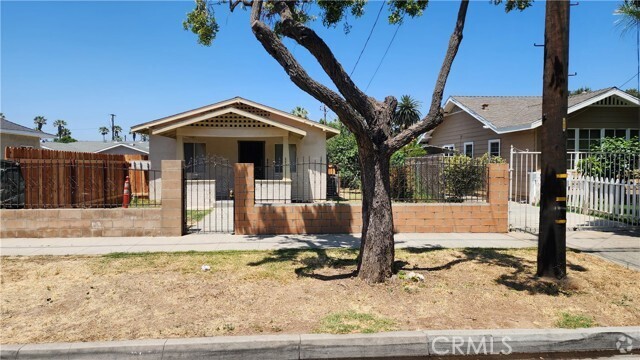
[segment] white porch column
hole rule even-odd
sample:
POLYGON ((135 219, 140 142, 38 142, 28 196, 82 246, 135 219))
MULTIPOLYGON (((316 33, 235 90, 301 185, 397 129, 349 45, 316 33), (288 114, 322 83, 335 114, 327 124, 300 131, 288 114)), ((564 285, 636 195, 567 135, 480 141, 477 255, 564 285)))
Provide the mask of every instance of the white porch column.
POLYGON ((291 178, 290 172, 290 168, 289 149, 289 141, 288 139, 289 135, 288 130, 283 137, 283 179, 286 180, 290 180, 291 178))
POLYGON ((181 135, 177 135, 176 138, 177 145, 176 146, 176 160, 187 160, 189 159, 184 159, 184 151, 183 136, 181 135))

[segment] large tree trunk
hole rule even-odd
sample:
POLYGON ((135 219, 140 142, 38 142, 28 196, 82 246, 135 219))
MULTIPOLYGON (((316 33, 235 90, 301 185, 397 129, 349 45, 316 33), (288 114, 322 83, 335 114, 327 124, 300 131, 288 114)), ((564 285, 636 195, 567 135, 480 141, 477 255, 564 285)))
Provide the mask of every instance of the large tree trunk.
POLYGON ((383 282, 392 275, 394 258, 393 220, 390 193, 390 156, 386 155, 384 151, 377 151, 373 148, 360 146, 359 150, 362 178, 362 219, 363 223, 361 241, 360 256, 358 266, 358 278, 373 283, 383 282))

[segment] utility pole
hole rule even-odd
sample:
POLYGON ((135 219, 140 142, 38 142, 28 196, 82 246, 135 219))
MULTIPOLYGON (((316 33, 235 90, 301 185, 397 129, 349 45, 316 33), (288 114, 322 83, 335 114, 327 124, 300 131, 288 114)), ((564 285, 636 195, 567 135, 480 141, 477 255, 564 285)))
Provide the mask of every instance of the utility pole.
POLYGON ((326 120, 328 110, 325 104, 322 104, 320 108, 321 112, 322 110, 324 114, 323 119, 323 124, 327 124, 327 118, 326 120))
POLYGON ((110 114, 111 118, 111 127, 112 141, 115 141, 115 137, 114 128, 115 127, 114 120, 116 115, 114 114, 110 114))
POLYGON ((570 4, 568 0, 546 1, 544 57, 543 92, 541 138, 541 188, 540 217, 538 241, 537 276, 554 277, 560 279, 566 277, 566 146, 567 138, 566 134, 568 98, 569 25, 570 4))

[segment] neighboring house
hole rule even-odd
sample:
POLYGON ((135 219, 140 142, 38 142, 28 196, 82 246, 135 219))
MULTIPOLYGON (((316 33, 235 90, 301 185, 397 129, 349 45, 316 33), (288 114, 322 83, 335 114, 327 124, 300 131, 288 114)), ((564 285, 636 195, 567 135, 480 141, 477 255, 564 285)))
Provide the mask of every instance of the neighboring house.
POLYGON ((29 147, 39 149, 41 139, 46 138, 54 138, 54 135, 35 130, 12 122, 5 119, 1 119, 0 126, 0 146, 2 150, 2 158, 5 159, 5 147, 29 147))
MULTIPOLYGON (((444 121, 428 136, 422 137, 421 142, 431 147, 446 148, 477 158, 488 152, 494 155, 503 157, 509 161, 510 146, 521 150, 540 151, 540 133, 542 106, 542 98, 538 96, 451 96, 444 105, 445 115, 444 121)), ((640 100, 629 94, 614 87, 605 89, 568 96, 567 152, 587 151, 605 137, 619 137, 628 139, 639 135, 640 123, 640 100)))
POLYGON ((105 154, 132 155, 149 155, 149 142, 137 142, 129 141, 125 142, 99 141, 78 141, 76 142, 69 143, 47 142, 42 144, 42 148, 52 150, 78 152, 96 153, 105 154))
MULTIPOLYGON (((150 141, 149 159, 152 169, 160 169, 161 160, 184 160, 187 165, 198 159, 210 157, 222 157, 230 163, 253 163, 255 167, 256 186, 258 190, 260 180, 270 179, 270 186, 279 186, 274 181, 280 181, 287 194, 285 201, 319 199, 326 196, 326 140, 338 134, 339 130, 239 97, 227 100, 134 126, 130 129, 135 132, 149 135, 150 141), (300 162, 317 164, 313 167, 295 166, 300 162), (322 193, 313 193, 308 189, 317 189, 322 193), (301 183, 304 188, 296 189, 301 183), (290 168, 281 164, 291 164, 290 168)), ((188 167, 187 179, 205 179, 209 175, 197 172, 197 167, 188 167)), ((216 192, 223 194, 226 190, 217 185, 216 192)))

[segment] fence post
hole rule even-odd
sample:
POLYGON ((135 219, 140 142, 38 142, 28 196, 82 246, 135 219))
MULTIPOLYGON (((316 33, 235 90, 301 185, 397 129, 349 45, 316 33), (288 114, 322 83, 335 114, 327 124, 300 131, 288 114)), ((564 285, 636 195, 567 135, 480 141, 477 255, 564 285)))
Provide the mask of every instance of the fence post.
POLYGON ((488 181, 488 194, 487 198, 493 212, 498 220, 496 226, 498 232, 508 232, 508 208, 509 186, 509 171, 508 164, 488 164, 488 172, 489 176, 488 181))
POLYGON ((237 235, 254 235, 258 227, 255 222, 259 221, 255 215, 255 195, 254 172, 254 165, 251 163, 236 163, 234 166, 234 205, 234 233, 237 235))
POLYGON ((184 161, 180 160, 162 160, 161 165, 162 172, 161 177, 162 181, 161 188, 161 197, 162 201, 161 210, 161 236, 180 236, 184 234, 184 219, 185 213, 184 209, 183 176, 184 161))

